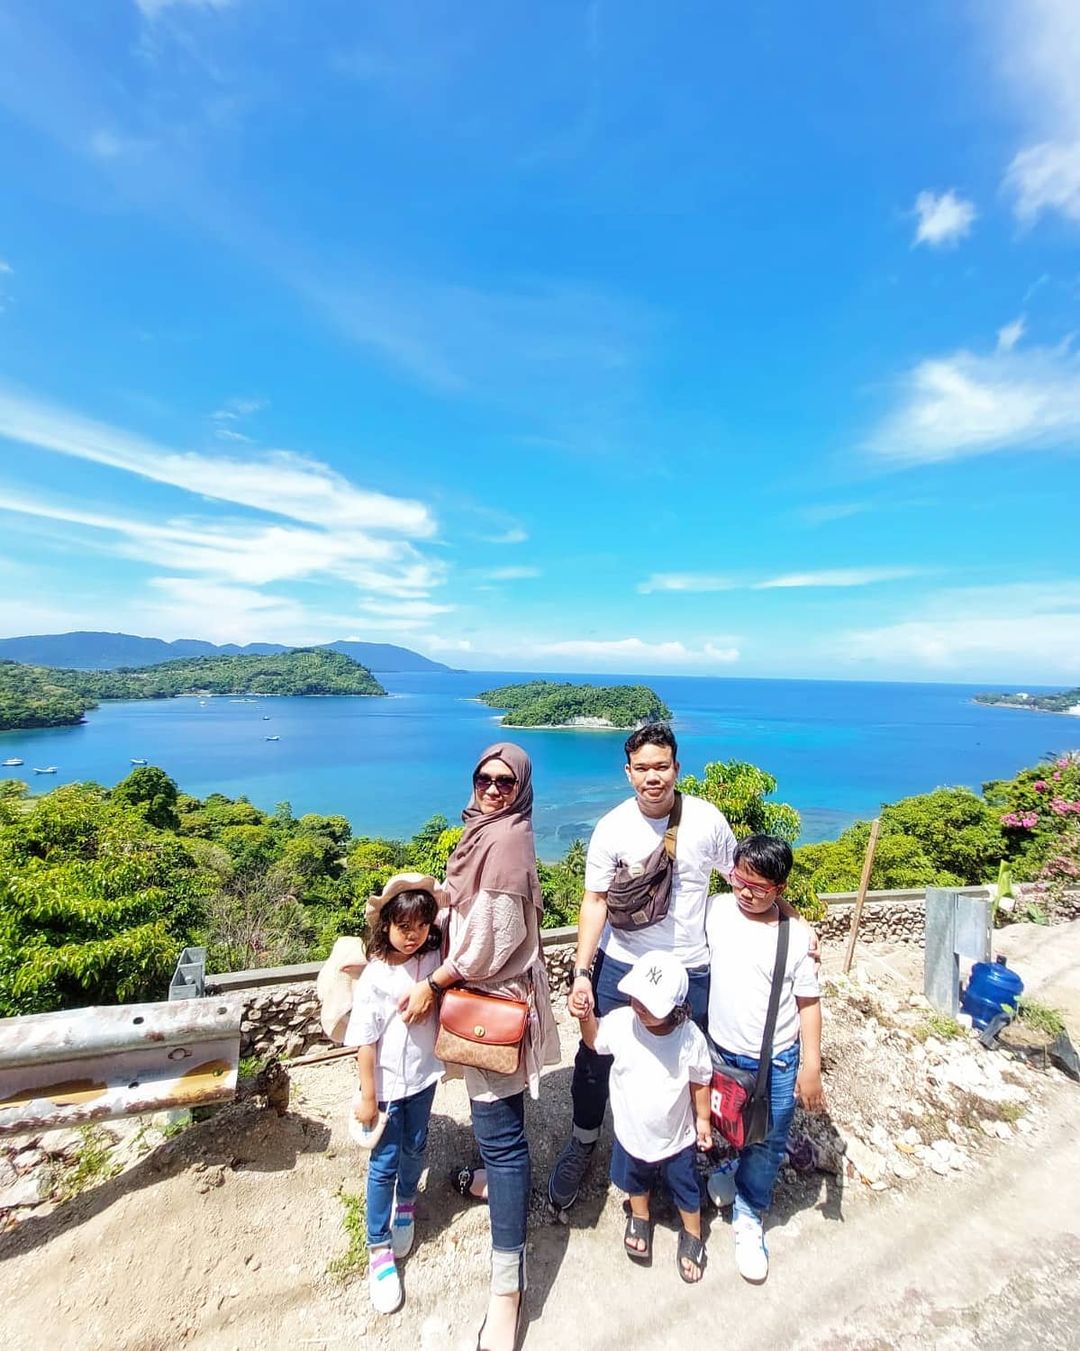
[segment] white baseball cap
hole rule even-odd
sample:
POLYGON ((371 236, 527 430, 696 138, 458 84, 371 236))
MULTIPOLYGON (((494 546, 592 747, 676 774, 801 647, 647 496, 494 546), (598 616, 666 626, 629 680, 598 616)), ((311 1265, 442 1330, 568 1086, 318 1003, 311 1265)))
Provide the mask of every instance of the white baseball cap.
POLYGON ((689 987, 688 974, 679 959, 670 951, 653 950, 638 958, 631 969, 618 984, 618 990, 629 997, 638 1000, 654 1017, 663 1018, 686 1000, 689 987))

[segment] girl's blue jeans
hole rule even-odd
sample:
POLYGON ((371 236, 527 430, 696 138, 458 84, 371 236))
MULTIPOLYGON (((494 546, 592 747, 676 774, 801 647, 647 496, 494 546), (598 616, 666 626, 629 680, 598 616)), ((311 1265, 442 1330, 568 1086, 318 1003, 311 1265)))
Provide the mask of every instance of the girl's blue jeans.
MULTIPOLYGON (((770 1079, 770 1131, 763 1142, 745 1148, 740 1152, 735 1175, 736 1197, 733 1214, 752 1212, 758 1220, 771 1205, 775 1184, 784 1155, 795 1106, 795 1088, 799 1065, 799 1042, 773 1057, 770 1079)), ((758 1058, 730 1053, 721 1047, 716 1047, 721 1057, 729 1065, 755 1071, 759 1065, 758 1058)))
POLYGON ((366 1205, 367 1240, 369 1247, 390 1244, 392 1216, 396 1189, 398 1201, 411 1201, 415 1198, 424 1163, 429 1121, 436 1089, 435 1083, 420 1092, 392 1102, 386 1106, 388 1118, 384 1131, 370 1157, 367 1176, 366 1205))

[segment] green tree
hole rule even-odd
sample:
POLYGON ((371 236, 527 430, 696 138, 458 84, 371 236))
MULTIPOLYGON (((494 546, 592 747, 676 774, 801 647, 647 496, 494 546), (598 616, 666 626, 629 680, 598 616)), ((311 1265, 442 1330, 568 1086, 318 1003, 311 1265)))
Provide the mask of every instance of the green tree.
POLYGON ((160 768, 153 766, 143 766, 135 769, 112 790, 112 797, 117 801, 130 803, 141 808, 145 819, 151 824, 163 830, 178 830, 180 823, 177 807, 179 793, 176 783, 160 768))
POLYGON ((755 834, 770 834, 794 843, 802 828, 799 813, 788 804, 765 801, 777 789, 777 781, 772 775, 747 762, 727 761, 706 763, 701 779, 691 774, 682 776, 678 785, 683 793, 707 799, 725 815, 737 840, 755 834))

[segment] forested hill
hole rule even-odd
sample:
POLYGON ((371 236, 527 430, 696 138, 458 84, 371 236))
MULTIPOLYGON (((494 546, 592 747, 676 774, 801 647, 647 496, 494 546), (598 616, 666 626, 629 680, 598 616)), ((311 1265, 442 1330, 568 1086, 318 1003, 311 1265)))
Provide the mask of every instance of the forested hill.
POLYGON ((324 649, 299 649, 279 654, 187 658, 147 667, 94 672, 0 662, 0 731, 79 723, 86 711, 102 700, 162 698, 199 693, 226 695, 383 695, 387 693, 367 668, 347 656, 324 649))
POLYGON ((544 681, 532 681, 490 689, 478 695, 480 701, 490 706, 507 710, 500 723, 505 726, 526 727, 593 727, 631 729, 645 722, 670 719, 672 713, 653 690, 641 685, 603 687, 544 681))
MULTIPOLYGON (((196 657, 281 654, 291 650, 288 646, 272 643, 253 643, 243 646, 232 644, 218 645, 198 639, 182 639, 171 642, 121 633, 78 631, 72 633, 0 638, 0 659, 40 666, 95 670, 110 670, 122 667, 145 667, 183 658, 196 657)), ((374 672, 446 671, 450 668, 409 649, 391 644, 343 640, 322 646, 350 657, 374 672)))
POLYGON ((1054 713, 1069 713, 1080 709, 1080 688, 1073 688, 1065 691, 1033 695, 1025 692, 1010 693, 990 692, 976 695, 974 701, 981 704, 1015 707, 1054 713))

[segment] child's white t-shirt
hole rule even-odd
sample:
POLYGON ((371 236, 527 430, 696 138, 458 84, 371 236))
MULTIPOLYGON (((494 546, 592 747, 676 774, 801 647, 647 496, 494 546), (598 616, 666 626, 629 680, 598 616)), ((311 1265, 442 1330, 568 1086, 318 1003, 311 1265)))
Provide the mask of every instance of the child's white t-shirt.
MULTIPOLYGON (((710 950, 710 990, 708 1010, 708 1031, 714 1043, 731 1053, 759 1058, 770 996, 777 947, 778 924, 747 918, 740 910, 734 897, 723 893, 709 898, 706 919, 706 933, 710 950)), ((789 920, 789 946, 772 1047, 773 1056, 793 1045, 799 1037, 799 1020, 796 996, 812 998, 821 995, 816 964, 809 955, 810 929, 803 923, 789 920)))
POLYGON ((422 1022, 406 1025, 398 1011, 399 1000, 419 981, 434 973, 441 960, 438 950, 418 955, 399 965, 391 965, 379 958, 370 959, 356 983, 353 1006, 343 1042, 347 1046, 376 1045, 376 1098, 381 1103, 395 1101, 420 1092, 442 1076, 443 1066, 433 1053, 439 1025, 437 1016, 433 1011, 422 1022))
POLYGON ((711 1083, 712 1067, 707 1042, 698 1025, 688 1021, 666 1035, 651 1034, 630 1007, 620 1007, 600 1019, 594 1051, 615 1057, 610 1080, 610 1097, 615 1133, 626 1152, 638 1159, 651 1163, 670 1157, 696 1141, 696 1124, 688 1085, 711 1083))

